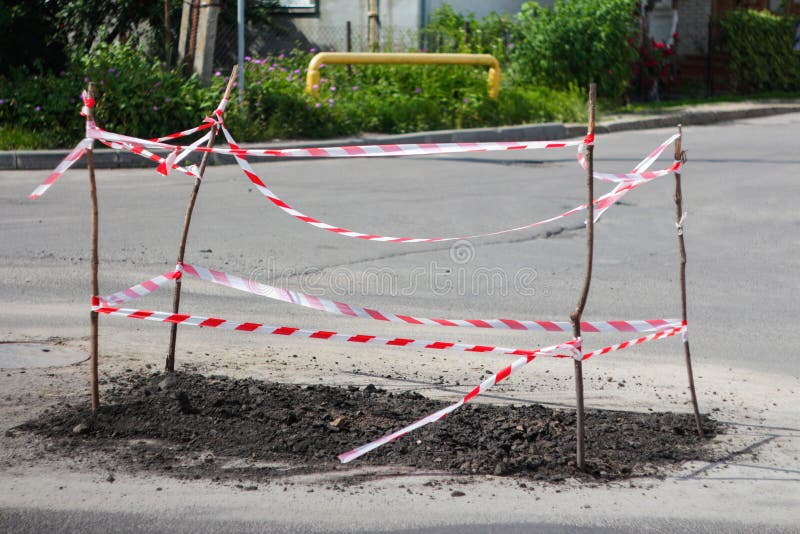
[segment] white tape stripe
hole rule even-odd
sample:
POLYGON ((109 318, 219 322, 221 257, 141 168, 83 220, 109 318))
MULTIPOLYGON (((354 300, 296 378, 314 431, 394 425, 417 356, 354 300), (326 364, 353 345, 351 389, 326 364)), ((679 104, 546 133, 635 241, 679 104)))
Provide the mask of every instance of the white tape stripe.
MULTIPOLYGON (((256 295, 340 315, 413 324, 417 322, 427 325, 442 326, 444 322, 451 326, 482 328, 474 323, 485 324, 493 328, 511 329, 505 321, 510 321, 526 330, 543 331, 559 331, 568 332, 572 330, 572 323, 565 321, 546 322, 538 321, 502 319, 442 319, 424 318, 402 315, 412 320, 404 319, 394 313, 370 309, 346 303, 279 288, 234 275, 191 264, 184 264, 184 275, 193 277, 256 295), (342 312, 343 308, 355 313, 342 312), (376 319, 376 315, 384 319, 376 319)), ((595 329, 604 332, 622 332, 634 330, 640 332, 648 332, 663 328, 660 321, 656 326, 645 320, 582 322, 582 328, 589 330, 595 329)), ((676 319, 665 319, 665 323, 675 325, 681 322, 676 319)))
MULTIPOLYGON (((317 220, 298 211, 290 206, 267 188, 261 179, 254 171, 246 159, 237 155, 235 158, 240 167, 248 178, 268 200, 281 210, 298 219, 315 227, 330 231, 345 236, 373 241, 407 243, 417 243, 424 242, 428 243, 480 238, 501 235, 507 233, 525 230, 569 216, 585 208, 585 204, 556 216, 544 220, 513 228, 492 232, 467 236, 439 238, 408 238, 385 236, 361 233, 330 225, 317 220)), ((235 154, 238 146, 230 133, 222 122, 221 127, 223 133, 235 154)), ((597 203, 607 199, 609 204, 597 212, 601 214, 615 202, 614 198, 607 195, 594 201, 597 203)))
POLYGON ((237 323, 222 319, 184 314, 174 314, 166 312, 120 308, 105 306, 93 306, 92 310, 102 314, 160 322, 168 322, 198 326, 207 321, 212 322, 201 326, 207 328, 218 328, 228 330, 250 331, 267 334, 282 335, 289 337, 312 337, 316 339, 323 339, 366 344, 373 344, 385 346, 409 346, 439 350, 448 350, 489 354, 515 354, 532 353, 536 351, 504 347, 435 341, 404 339, 406 338, 387 338, 360 334, 354 335, 336 332, 335 333, 273 326, 250 322, 244 323, 237 323))

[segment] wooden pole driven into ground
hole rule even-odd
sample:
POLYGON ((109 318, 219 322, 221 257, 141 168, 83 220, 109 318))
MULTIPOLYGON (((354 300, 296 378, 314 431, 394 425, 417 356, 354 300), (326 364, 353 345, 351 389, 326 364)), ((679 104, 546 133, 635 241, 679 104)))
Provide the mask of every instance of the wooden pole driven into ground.
MULTIPOLYGON (((190 225, 194 208, 207 164, 210 156, 210 152, 204 152, 201 161, 198 174, 193 187, 185 215, 184 223, 179 245, 179 249, 176 263, 181 264, 184 258, 190 225)), ((177 323, 171 323, 169 347, 165 367, 165 371, 174 372, 177 331, 177 323)), ((173 313, 179 313, 181 289, 181 278, 177 277, 175 283, 173 302, 173 313)), ((233 66, 223 98, 228 100, 237 76, 238 65, 233 66)), ((218 127, 211 128, 209 139, 206 146, 210 149, 215 143, 218 127)))
MULTIPOLYGON (((687 260, 682 222, 684 217, 682 199, 681 173, 675 172, 675 193, 674 197, 676 208, 676 221, 680 255, 680 276, 681 298, 682 322, 687 323, 686 264, 687 260)), ((686 367, 688 376, 689 386, 698 435, 702 438, 703 434, 702 423, 695 389, 688 336, 684 335, 683 340, 686 367)), ((685 158, 682 149, 682 126, 678 125, 679 136, 675 144, 675 159, 683 161, 685 158)))
MULTIPOLYGON (((93 157, 93 149, 91 145, 86 152, 90 191, 91 207, 91 257, 90 261, 91 269, 91 287, 93 299, 99 295, 98 271, 99 261, 99 213, 95 172, 93 157)), ((100 402, 99 398, 98 361, 98 343, 99 317, 97 312, 93 310, 90 313, 90 376, 91 404, 93 412, 98 410, 100 402)), ((87 121, 94 122, 93 105, 86 105, 87 121)), ((89 83, 87 94, 91 100, 95 99, 95 83, 89 83)))
MULTIPOLYGON (((591 282, 593 261, 594 227, 593 198, 593 158, 594 146, 590 142, 586 147, 587 183, 587 244, 586 269, 583 288, 576 308, 570 316, 573 327, 573 335, 575 339, 581 338, 581 330, 580 325, 582 314, 586 304, 591 282)), ((577 453, 576 462, 578 469, 584 470, 585 466, 585 452, 584 395, 582 365, 582 361, 574 360, 574 370, 576 394, 576 430, 577 453)), ((588 110, 589 116, 587 137, 593 138, 595 127, 596 93, 596 84, 590 84, 588 110)))

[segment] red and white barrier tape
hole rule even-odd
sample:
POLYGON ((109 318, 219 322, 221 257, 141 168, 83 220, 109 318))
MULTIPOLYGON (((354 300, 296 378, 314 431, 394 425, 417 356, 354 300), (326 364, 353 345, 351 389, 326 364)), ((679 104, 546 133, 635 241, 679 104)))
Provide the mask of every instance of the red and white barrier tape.
MULTIPOLYGON (((93 139, 99 140, 108 146, 115 149, 124 149, 158 163, 158 172, 165 175, 172 169, 196 178, 200 177, 194 165, 187 169, 176 164, 197 148, 199 144, 208 139, 208 133, 199 140, 185 147, 179 147, 161 142, 182 137, 217 126, 218 118, 207 118, 204 124, 188 130, 174 133, 164 137, 147 140, 107 132, 97 127, 93 122, 88 120, 88 110, 94 106, 95 102, 84 90, 81 96, 84 103, 80 114, 87 118, 86 129, 86 137, 74 148, 48 177, 29 195, 28 199, 38 199, 78 160, 82 157, 86 150, 91 148, 93 139), (145 144, 151 144, 155 147, 173 151, 168 158, 163 158, 145 149, 145 144), (182 155, 173 155, 175 150, 183 150, 182 155), (167 165, 169 157, 174 159, 167 165)), ((227 104, 228 100, 223 98, 213 113, 214 117, 220 117, 227 104)))
MULTIPOLYGON (((264 284, 233 274, 184 263, 181 268, 185 275, 260 296, 325 312, 345 316, 418 325, 523 330, 546 332, 571 332, 573 323, 566 321, 540 321, 505 319, 443 319, 418 317, 384 312, 264 284)), ((581 323, 581 331, 585 333, 612 332, 649 332, 666 329, 680 323, 679 319, 657 319, 651 320, 606 321, 586 321, 581 323)), ((135 295, 127 301, 147 294, 133 288, 117 294, 135 295)), ((105 302, 120 303, 125 301, 105 298, 105 302)), ((154 279, 145 283, 156 289, 154 279)))
MULTIPOLYGON (((234 155, 235 159, 243 172, 255 187, 274 205, 291 216, 314 227, 348 237, 372 241, 399 243, 429 243, 481 238, 529 229, 541 225, 563 218, 585 209, 585 204, 551 218, 517 227, 491 232, 466 236, 434 238, 426 237, 396 237, 363 233, 339 227, 320 221, 297 210, 282 200, 269 189, 255 172, 247 160, 239 155, 234 155)), ((224 124, 220 127, 230 146, 234 149, 238 146, 224 124)), ((595 202, 602 201, 600 197, 595 202)))
POLYGON ((450 350, 466 352, 514 355, 531 355, 536 351, 505 347, 401 338, 388 338, 359 334, 355 335, 329 331, 300 329, 292 327, 274 326, 251 322, 232 322, 224 319, 156 311, 121 308, 102 305, 99 298, 95 296, 92 300, 92 311, 109 315, 160 322, 238 331, 254 332, 264 334, 339 341, 364 344, 401 347, 412 347, 420 349, 450 350))
MULTIPOLYGON (((535 359, 537 355, 559 357, 573 357, 581 351, 581 340, 577 339, 565 344, 545 348, 520 358, 485 380, 457 402, 411 424, 401 429, 338 456, 339 460, 343 463, 347 463, 377 448, 421 427, 440 420, 477 396, 483 393, 535 359)), ((686 331, 685 322, 683 325, 633 340, 587 353, 581 359, 585 360, 595 355, 603 354, 658 339, 669 337, 686 331)))
POLYGON ((99 299, 101 304, 106 305, 117 305, 144 297, 163 287, 170 281, 181 277, 181 269, 179 269, 158 276, 126 289, 99 299))
MULTIPOLYGON (((668 168, 656 171, 646 171, 658 158, 681 134, 675 134, 663 142, 652 152, 638 164, 634 168, 630 174, 593 173, 594 178, 617 183, 613 190, 599 198, 595 203, 594 221, 597 222, 607 209, 617 202, 629 192, 653 179, 675 172, 680 172, 682 165, 681 161, 676 161, 668 168)), ((583 168, 588 169, 583 151, 579 149, 579 162, 583 168)))
POLYGON ((81 140, 59 164, 56 168, 28 197, 30 199, 39 199, 71 166, 83 156, 87 149, 91 149, 93 144, 93 139, 85 138, 81 140))
MULTIPOLYGON (((197 147, 195 151, 243 157, 299 157, 310 158, 371 157, 427 155, 453 153, 544 149, 552 149, 583 145, 587 139, 580 140, 556 141, 488 142, 448 143, 391 144, 379 145, 356 145, 333 147, 291 148, 285 149, 241 148, 197 147)), ((181 150, 189 148, 188 146, 168 144, 160 140, 139 138, 107 131, 98 128, 94 128, 86 135, 90 138, 112 142, 126 142, 152 148, 171 150, 177 148, 181 150)), ((218 117, 222 116, 218 113, 214 114, 218 117)))
POLYGON ((189 136, 197 132, 205 130, 214 127, 217 121, 211 118, 206 118, 204 123, 194 128, 170 134, 157 138, 152 138, 147 141, 158 143, 189 136))

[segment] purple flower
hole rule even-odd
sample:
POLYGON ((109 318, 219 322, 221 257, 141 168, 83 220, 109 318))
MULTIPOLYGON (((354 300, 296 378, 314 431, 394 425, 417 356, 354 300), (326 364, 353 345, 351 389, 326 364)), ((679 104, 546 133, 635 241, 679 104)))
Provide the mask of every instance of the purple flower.
POLYGON ((245 61, 250 62, 252 59, 252 57, 250 56, 245 56, 244 59, 245 61))
POLYGON ((282 59, 281 60, 285 58, 285 54, 281 53, 278 57, 278 59, 282 59))
POLYGON ((153 105, 152 108, 153 111, 156 112, 157 112, 159 108, 157 107, 159 106, 153 105))
POLYGON ((313 84, 312 87, 312 89, 316 91, 317 90, 319 89, 319 84, 313 84))
POLYGON ((42 108, 40 107, 42 106, 38 105, 33 109, 37 112, 40 112, 42 108))
POLYGON ((465 104, 469 103, 469 98, 465 98, 467 97, 463 98, 463 103, 465 104))
POLYGON ((5 100, 1 98, 0 99, 0 105, 1 105, 5 104, 5 100))
POLYGON ((292 72, 295 74, 300 74, 301 70, 300 72, 300 69, 296 69, 292 72))
POLYGON ((333 106, 335 101, 334 100, 333 98, 329 99, 328 98, 328 102, 330 106, 333 106))
POLYGON ((312 53, 312 54, 317 52, 317 49, 313 47, 310 49, 310 53, 312 53))
POLYGON ((288 82, 291 82, 293 80, 292 75, 288 75, 286 78, 287 83, 288 82))
POLYGON ((515 47, 514 43, 508 43, 508 47, 509 49, 513 49, 515 47))
POLYGON ((317 102, 315 105, 315 108, 319 108, 321 107, 321 103, 317 102))
POLYGON ((85 83, 89 83, 90 79, 89 77, 84 77, 83 82, 85 83))
POLYGON ((421 87, 417 87, 414 92, 418 94, 422 92, 422 88, 421 87))
POLYGON ((356 85, 355 84, 352 88, 353 91, 358 91, 359 87, 356 85))
POLYGON ((108 69, 108 73, 111 74, 112 74, 116 73, 116 69, 112 67, 108 69))
POLYGON ((217 78, 218 77, 222 76, 221 70, 220 72, 219 70, 214 73, 214 74, 217 78))
POLYGON ((331 92, 335 92, 337 89, 337 87, 335 86, 331 86, 330 88, 331 92))

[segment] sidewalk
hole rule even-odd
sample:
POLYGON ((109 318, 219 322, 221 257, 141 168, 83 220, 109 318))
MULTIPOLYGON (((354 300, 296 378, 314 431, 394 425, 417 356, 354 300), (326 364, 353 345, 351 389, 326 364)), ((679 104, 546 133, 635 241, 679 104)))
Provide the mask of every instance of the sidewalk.
MULTIPOLYGON (((325 140, 309 140, 274 143, 257 143, 250 146, 278 148, 324 147, 350 145, 381 144, 522 141, 558 140, 578 137, 585 134, 587 126, 579 124, 544 123, 528 125, 458 130, 445 130, 397 135, 371 135, 360 137, 325 140)), ((749 118, 788 113, 800 112, 800 102, 748 102, 724 103, 678 108, 649 113, 616 115, 607 117, 596 125, 596 133, 601 134, 622 131, 667 127, 703 125, 749 118)), ((0 151, 0 170, 46 170, 55 168, 70 150, 43 150, 39 151, 0 151)), ((95 168, 135 168, 152 166, 152 162, 131 153, 106 149, 97 149, 94 155, 95 168)), ((210 165, 233 164, 234 160, 229 157, 212 154, 210 165)), ((86 161, 82 158, 72 168, 86 168, 86 161)))

